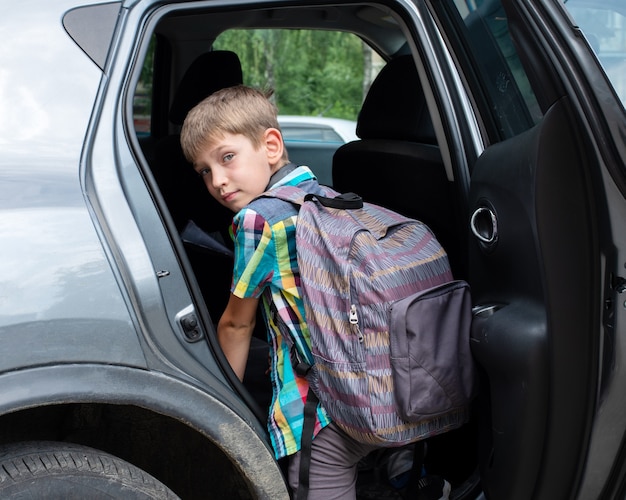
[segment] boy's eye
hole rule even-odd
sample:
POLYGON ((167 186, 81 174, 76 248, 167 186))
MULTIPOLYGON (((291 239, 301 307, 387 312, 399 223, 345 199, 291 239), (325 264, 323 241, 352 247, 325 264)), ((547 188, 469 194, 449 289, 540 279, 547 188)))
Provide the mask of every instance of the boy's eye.
POLYGON ((197 171, 200 176, 203 177, 209 175, 210 173, 211 172, 209 168, 204 168, 197 171))
POLYGON ((231 161, 233 159, 234 155, 233 153, 228 153, 223 156, 223 161, 226 162, 231 161))

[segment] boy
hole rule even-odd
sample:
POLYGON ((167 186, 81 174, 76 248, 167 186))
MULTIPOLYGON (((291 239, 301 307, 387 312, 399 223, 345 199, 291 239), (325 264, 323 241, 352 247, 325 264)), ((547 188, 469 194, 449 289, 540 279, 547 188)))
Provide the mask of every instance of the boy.
MULTIPOLYGON (((290 455, 289 484, 297 492, 302 429, 308 381, 294 372, 291 361, 292 348, 296 350, 301 359, 312 364, 309 336, 300 287, 295 244, 295 226, 297 222, 297 209, 287 202, 270 198, 259 199, 251 206, 247 206, 266 190, 279 185, 298 185, 307 191, 324 194, 310 169, 290 164, 278 125, 276 108, 263 93, 245 86, 235 86, 216 92, 201 102, 188 114, 181 132, 181 142, 185 156, 204 181, 209 191, 220 203, 234 212, 233 231, 235 258, 230 299, 218 324, 218 340, 231 366, 239 379, 243 379, 258 304, 260 299, 270 344, 271 376, 273 395, 268 421, 269 432, 277 460, 290 455), (276 320, 279 315, 281 327, 289 329, 284 336, 276 320)), ((309 476, 309 500, 354 499, 358 461, 376 447, 353 441, 333 424, 322 407, 317 406, 309 476)))

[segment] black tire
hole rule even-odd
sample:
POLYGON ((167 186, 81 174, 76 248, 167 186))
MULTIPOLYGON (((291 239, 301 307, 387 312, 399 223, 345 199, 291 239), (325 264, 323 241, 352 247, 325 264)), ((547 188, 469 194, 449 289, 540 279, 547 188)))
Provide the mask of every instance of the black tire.
POLYGON ((3 446, 0 450, 0 498, 21 499, 126 499, 136 500, 163 499, 179 499, 176 495, 163 484, 147 473, 135 466, 114 456, 89 447, 69 443, 53 442, 25 442, 3 446))

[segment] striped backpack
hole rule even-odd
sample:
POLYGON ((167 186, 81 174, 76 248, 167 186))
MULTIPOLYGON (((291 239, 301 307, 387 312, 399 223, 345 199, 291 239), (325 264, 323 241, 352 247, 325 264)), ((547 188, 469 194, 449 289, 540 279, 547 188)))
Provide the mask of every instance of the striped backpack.
POLYGON ((261 195, 290 202, 300 208, 296 228, 296 248, 305 309, 314 360, 313 367, 294 360, 298 372, 308 377, 311 389, 307 397, 302 449, 308 447, 318 399, 336 424, 356 440, 385 447, 399 446, 459 427, 468 420, 468 407, 475 390, 475 373, 469 345, 471 306, 467 283, 453 279, 446 253, 425 224, 364 201, 352 193, 341 195, 314 182, 314 195, 297 186, 279 186, 261 195))

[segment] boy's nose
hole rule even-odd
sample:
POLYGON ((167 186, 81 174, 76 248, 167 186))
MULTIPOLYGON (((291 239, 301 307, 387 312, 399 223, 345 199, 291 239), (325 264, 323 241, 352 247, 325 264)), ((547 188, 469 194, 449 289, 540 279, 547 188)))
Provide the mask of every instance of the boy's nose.
POLYGON ((224 174, 224 172, 219 169, 213 169, 211 174, 211 181, 215 189, 218 189, 226 184, 227 180, 227 178, 224 174))

